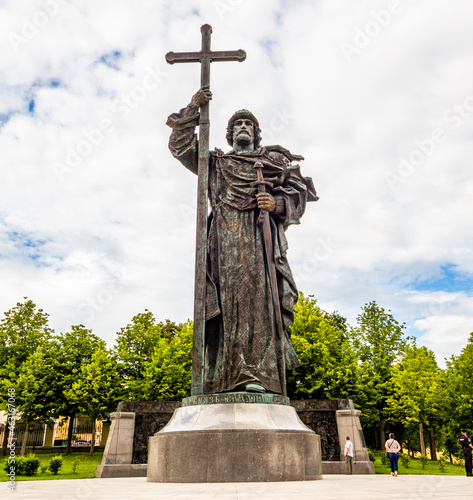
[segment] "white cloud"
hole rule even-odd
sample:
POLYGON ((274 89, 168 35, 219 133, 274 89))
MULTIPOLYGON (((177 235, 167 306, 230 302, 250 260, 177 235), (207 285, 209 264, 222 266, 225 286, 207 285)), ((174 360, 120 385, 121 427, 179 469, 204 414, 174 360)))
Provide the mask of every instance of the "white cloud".
POLYGON ((422 332, 426 332, 420 337, 418 343, 436 351, 438 361, 441 366, 445 366, 445 359, 450 357, 452 354, 458 356, 468 340, 470 334, 473 330, 472 326, 473 322, 473 311, 470 306, 469 315, 455 315, 431 316, 415 322, 416 329, 422 332))
MULTIPOLYGON (((401 1, 402 9, 348 64, 339 44, 353 41, 356 32, 374 19, 372 12, 386 9, 388 1, 258 1, 97 1, 88 3, 57 0, 58 10, 29 40, 15 48, 7 36, 2 39, 0 113, 10 118, 0 129, 3 175, 0 187, 0 310, 6 311, 26 294, 50 314, 53 326, 61 331, 81 321, 108 340, 137 313, 148 307, 158 317, 181 321, 192 315, 195 178, 168 154, 166 116, 186 104, 199 85, 199 65, 165 65, 165 52, 200 49, 200 26, 207 22, 213 26, 213 49, 246 49, 246 62, 212 64, 211 145, 226 149, 225 130, 227 119, 237 108, 250 108, 259 118, 266 142, 279 143, 304 156, 303 173, 313 177, 321 200, 309 206, 301 226, 289 228, 290 260, 302 291, 315 294, 321 306, 338 310, 353 322, 363 303, 373 300, 390 309, 442 357, 461 350, 471 328, 472 304, 468 293, 446 290, 449 305, 439 312, 428 308, 437 295, 412 288, 419 276, 435 276, 447 262, 470 278, 473 270, 472 237, 473 183, 469 161, 472 156, 473 113, 465 111, 457 128, 458 108, 473 91, 471 7, 460 1, 401 1), (393 188, 386 179, 387 171, 398 175, 400 159, 409 155, 440 126, 447 138, 393 188), (53 166, 81 150, 75 165, 58 177, 53 166), (458 334, 447 346, 441 343, 442 320, 456 327, 458 334), (106 118, 112 125, 99 141, 94 132, 106 118), (15 240, 14 233, 37 244, 26 248, 15 240), (99 58, 116 54, 113 65, 102 63, 99 58), (151 89, 146 89, 150 73, 156 75, 151 89), (31 99, 35 104, 33 114, 27 112, 31 99), (84 143, 97 138, 90 148, 84 143)), ((19 34, 45 10, 45 1, 3 2, 1 32, 19 34)))

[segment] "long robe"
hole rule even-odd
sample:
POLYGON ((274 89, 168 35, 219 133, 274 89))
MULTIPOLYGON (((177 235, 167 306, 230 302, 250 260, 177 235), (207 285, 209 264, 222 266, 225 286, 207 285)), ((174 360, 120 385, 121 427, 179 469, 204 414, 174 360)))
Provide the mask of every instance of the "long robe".
MULTIPOLYGON (((298 165, 293 165, 291 161, 303 159, 278 146, 268 146, 249 153, 224 152, 217 149, 210 153, 209 166, 209 195, 211 207, 208 228, 208 248, 204 377, 204 394, 241 390, 249 383, 259 383, 269 392, 282 393, 285 385, 286 370, 293 370, 300 365, 290 339, 290 326, 293 322, 293 308, 299 295, 286 257, 287 245, 285 230, 290 224, 299 224, 308 201, 317 201, 317 197, 311 178, 302 176, 298 165), (263 178, 274 185, 268 190, 276 200, 278 210, 270 215, 274 261, 276 266, 279 297, 284 331, 278 331, 264 244, 263 225, 257 223, 259 212, 256 201, 257 187, 250 185, 258 179, 254 165, 257 160, 263 163, 263 178)), ((168 125, 173 129, 169 143, 170 152, 188 169, 197 174, 198 146, 195 131, 199 117, 197 109, 191 105, 168 117, 168 125)))

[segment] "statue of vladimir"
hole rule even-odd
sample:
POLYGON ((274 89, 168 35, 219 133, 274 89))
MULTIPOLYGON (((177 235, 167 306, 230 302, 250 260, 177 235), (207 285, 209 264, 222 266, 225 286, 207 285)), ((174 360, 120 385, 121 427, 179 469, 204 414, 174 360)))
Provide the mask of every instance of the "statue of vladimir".
MULTIPOLYGON (((279 146, 261 146, 261 133, 257 118, 248 110, 239 110, 229 119, 226 138, 232 149, 226 153, 218 149, 211 151, 209 161, 209 196, 211 208, 208 224, 208 239, 204 381, 204 394, 232 391, 266 392, 285 394, 286 370, 293 370, 300 365, 290 339, 290 326, 294 320, 293 308, 299 295, 286 257, 287 245, 285 231, 291 224, 299 224, 307 203, 318 199, 311 178, 302 176, 299 165, 293 163, 304 159, 279 146), (262 224, 257 223, 261 209, 269 213, 272 263, 268 261, 262 224), (257 162, 261 163, 266 192, 258 189, 257 162), (271 278, 271 266, 275 266, 276 284, 271 278), (275 305, 274 296, 279 297, 279 303, 275 305)), ((172 155, 191 171, 197 175, 198 159, 198 142, 195 130, 199 123, 199 108, 213 98, 209 88, 202 88, 193 96, 189 105, 169 117, 167 123, 172 129, 169 145, 172 155)))

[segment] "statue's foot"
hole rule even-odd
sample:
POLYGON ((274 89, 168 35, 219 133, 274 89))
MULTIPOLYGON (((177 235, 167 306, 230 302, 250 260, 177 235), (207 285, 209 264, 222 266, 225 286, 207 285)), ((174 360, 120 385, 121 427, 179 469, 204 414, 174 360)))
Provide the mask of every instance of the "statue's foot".
POLYGON ((245 386, 245 390, 248 392, 253 392, 264 393, 267 391, 266 390, 261 384, 255 383, 250 383, 245 386))

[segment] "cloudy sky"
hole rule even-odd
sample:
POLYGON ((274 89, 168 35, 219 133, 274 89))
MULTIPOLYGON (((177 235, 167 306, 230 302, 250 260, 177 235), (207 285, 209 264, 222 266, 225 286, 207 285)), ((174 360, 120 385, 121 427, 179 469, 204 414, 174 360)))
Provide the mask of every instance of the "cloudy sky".
POLYGON ((199 64, 167 65, 163 56, 169 51, 200 50, 200 25, 211 23, 213 50, 246 49, 247 61, 212 64, 211 145, 226 149, 225 124, 235 109, 250 108, 259 118, 265 144, 281 144, 304 157, 303 173, 313 178, 321 200, 308 206, 302 225, 288 229, 290 262, 300 290, 316 297, 321 308, 338 311, 354 323, 364 303, 374 300, 387 309, 442 360, 462 350, 473 327, 473 176, 473 4, 464 0, 265 0, 137 1, 115 0, 4 0, 0 2, 0 166, 0 311, 6 311, 27 296, 50 314, 51 326, 61 333, 81 322, 112 344, 116 332, 147 307, 159 319, 183 321, 192 316, 195 225, 196 178, 173 159, 167 149, 166 117, 187 103, 200 84, 199 64))

